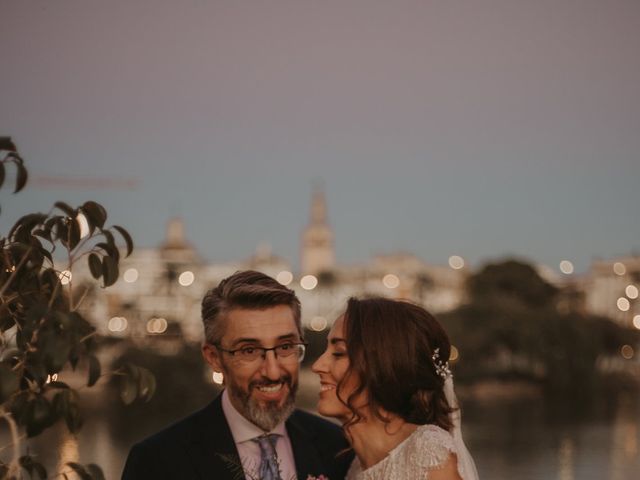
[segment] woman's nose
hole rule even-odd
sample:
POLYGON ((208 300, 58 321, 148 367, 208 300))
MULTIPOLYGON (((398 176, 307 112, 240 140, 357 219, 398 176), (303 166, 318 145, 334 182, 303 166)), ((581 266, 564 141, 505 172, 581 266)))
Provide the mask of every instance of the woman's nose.
POLYGON ((326 370, 326 361, 325 359, 327 354, 326 350, 313 364, 311 368, 311 369, 314 373, 318 374, 321 372, 325 372, 326 370))

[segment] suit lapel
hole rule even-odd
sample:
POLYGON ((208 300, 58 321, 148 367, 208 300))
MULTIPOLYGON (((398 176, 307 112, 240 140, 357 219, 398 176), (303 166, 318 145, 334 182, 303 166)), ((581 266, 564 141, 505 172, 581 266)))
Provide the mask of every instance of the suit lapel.
POLYGON ((220 395, 196 416, 194 424, 194 435, 189 440, 188 454, 191 460, 199 478, 203 480, 244 480, 241 462, 230 429, 223 413, 220 395))
POLYGON ((315 446, 315 434, 304 428, 294 413, 287 421, 285 425, 290 439, 293 451, 296 470, 298 480, 306 480, 308 475, 313 475, 317 476, 323 473, 323 466, 320 460, 320 455, 315 446))

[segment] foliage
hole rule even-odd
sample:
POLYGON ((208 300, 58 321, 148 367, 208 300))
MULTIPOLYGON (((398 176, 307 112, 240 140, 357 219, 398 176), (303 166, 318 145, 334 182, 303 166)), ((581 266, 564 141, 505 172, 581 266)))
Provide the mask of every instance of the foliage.
POLYGON ((208 403, 220 388, 211 382, 210 370, 205 367, 199 345, 184 344, 182 340, 166 338, 164 339, 177 349, 169 356, 161 352, 128 344, 125 339, 120 347, 124 350, 120 358, 113 363, 115 368, 132 364, 143 366, 155 376, 162 379, 152 399, 147 402, 136 402, 125 407, 117 401, 117 397, 122 395, 123 390, 116 378, 112 378, 108 392, 113 407, 108 410, 110 428, 114 430, 118 437, 134 440, 133 433, 138 437, 146 433, 151 434, 162 426, 171 423, 208 403), (176 392, 186 392, 190 395, 176 395, 176 392))
MULTIPOLYGON (((96 352, 96 330, 80 313, 79 307, 86 292, 73 291, 73 268, 81 261, 86 261, 91 275, 106 288, 118 280, 120 252, 115 238, 120 238, 126 247, 126 255, 132 254, 133 242, 127 231, 119 226, 106 226, 107 212, 99 203, 88 201, 76 208, 58 201, 48 213, 31 213, 20 218, 5 236, 0 238, 0 389, 0 420, 8 423, 12 437, 12 458, 6 462, 0 458, 0 478, 17 479, 27 473, 30 478, 47 478, 46 469, 29 455, 20 456, 22 439, 20 432, 24 431, 27 437, 36 436, 59 421, 63 421, 70 432, 77 432, 82 425, 78 388, 56 378, 63 371, 85 372, 87 388, 93 386, 103 374, 96 352)), ((0 138, 0 186, 4 183, 7 167, 13 165, 16 171, 14 193, 25 188, 28 176, 24 163, 10 138, 0 138)), ((153 393, 155 380, 147 370, 128 366, 120 372, 125 387, 131 384, 131 378, 145 385, 124 399, 131 402, 136 395, 148 399, 153 393)), ((96 464, 84 465, 69 463, 67 474, 72 472, 84 479, 103 479, 101 469, 96 464)))
POLYGON ((468 279, 467 288, 470 297, 474 303, 480 303, 488 301, 517 303, 523 306, 536 309, 548 307, 552 305, 558 293, 558 289, 542 279, 533 267, 526 263, 511 259, 500 263, 487 265, 480 271, 468 279))
POLYGON ((470 277, 467 285, 469 302, 457 309, 440 317, 461 355, 455 372, 460 379, 468 381, 488 377, 524 378, 538 382, 552 392, 564 393, 592 388, 598 380, 597 361, 601 356, 616 354, 635 332, 631 332, 608 319, 573 311, 566 313, 555 307, 562 291, 540 278, 532 266, 513 260, 489 265, 470 277))

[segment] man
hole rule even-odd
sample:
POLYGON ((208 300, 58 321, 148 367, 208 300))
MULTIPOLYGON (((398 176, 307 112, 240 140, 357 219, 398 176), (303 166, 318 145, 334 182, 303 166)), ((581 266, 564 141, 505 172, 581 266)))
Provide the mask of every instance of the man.
POLYGON ((236 272, 206 294, 202 304, 202 316, 205 332, 205 341, 202 348, 203 356, 214 371, 223 374, 226 388, 210 405, 134 446, 130 453, 122 476, 123 480, 169 479, 232 480, 245 478, 251 480, 306 480, 309 475, 337 480, 344 478, 352 456, 338 453, 349 447, 340 429, 331 423, 311 414, 295 409, 294 403, 298 382, 299 366, 305 351, 300 320, 300 304, 294 292, 264 274, 253 271, 236 272))

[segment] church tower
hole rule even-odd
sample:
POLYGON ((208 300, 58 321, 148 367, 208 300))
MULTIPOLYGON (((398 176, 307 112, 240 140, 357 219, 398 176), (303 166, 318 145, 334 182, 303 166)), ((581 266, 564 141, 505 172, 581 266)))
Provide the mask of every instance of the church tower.
POLYGON ((334 237, 333 233, 327 222, 327 210, 325 196, 323 190, 316 187, 313 194, 310 214, 311 214, 310 222, 303 232, 302 238, 301 267, 302 274, 312 274, 316 275, 320 272, 330 270, 335 266, 335 258, 333 241, 334 237))

